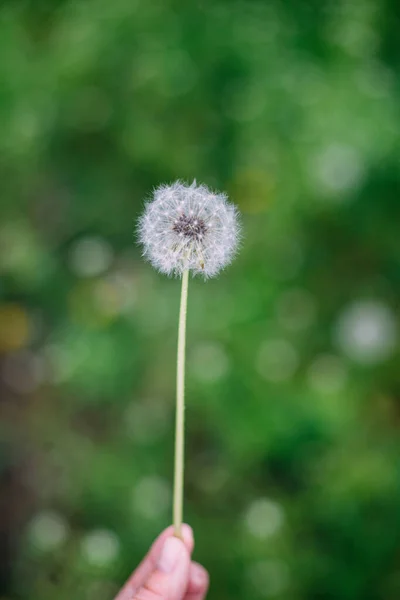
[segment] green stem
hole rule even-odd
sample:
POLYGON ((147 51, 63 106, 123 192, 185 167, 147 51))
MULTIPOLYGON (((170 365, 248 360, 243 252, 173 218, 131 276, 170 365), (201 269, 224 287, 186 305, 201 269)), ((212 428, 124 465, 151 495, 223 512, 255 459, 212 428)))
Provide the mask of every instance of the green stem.
POLYGON ((178 336, 177 367, 176 394, 175 458, 174 471, 173 512, 173 523, 175 536, 182 538, 181 528, 183 517, 183 500, 184 478, 184 393, 185 371, 186 320, 188 291, 189 271, 185 270, 182 276, 182 282, 180 306, 178 336))

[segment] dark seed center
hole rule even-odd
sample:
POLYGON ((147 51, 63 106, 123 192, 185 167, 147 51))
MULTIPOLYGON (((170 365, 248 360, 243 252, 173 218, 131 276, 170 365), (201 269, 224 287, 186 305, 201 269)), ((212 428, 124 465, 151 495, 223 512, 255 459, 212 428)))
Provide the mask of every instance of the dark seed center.
POLYGON ((189 238, 196 241, 202 239, 207 231, 207 227, 203 220, 194 216, 187 216, 186 214, 182 213, 177 219, 173 225, 173 229, 178 235, 181 234, 185 237, 189 238))

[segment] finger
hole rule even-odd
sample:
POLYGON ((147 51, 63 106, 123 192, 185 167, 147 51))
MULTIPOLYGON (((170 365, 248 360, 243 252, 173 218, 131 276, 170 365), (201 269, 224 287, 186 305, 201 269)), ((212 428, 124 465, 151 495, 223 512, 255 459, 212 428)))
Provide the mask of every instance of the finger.
MULTIPOLYGON (((174 532, 173 526, 170 526, 161 533, 159 537, 155 540, 146 556, 133 573, 114 600, 132 600, 134 591, 141 586, 155 568, 159 556, 163 545, 167 538, 173 536, 174 532)), ((186 524, 182 524, 182 537, 189 554, 192 553, 194 546, 194 541, 192 528, 186 524)))
MULTIPOLYGON (((156 539, 146 556, 135 571, 132 577, 134 587, 139 587, 154 569, 160 554, 162 548, 167 538, 173 536, 174 532, 173 526, 170 526, 156 539)), ((183 540, 188 551, 191 555, 194 547, 193 530, 189 525, 185 524, 182 527, 182 534, 183 540)))
POLYGON ((209 577, 208 573, 204 567, 196 562, 192 562, 190 566, 188 587, 186 593, 184 600, 203 600, 207 593, 209 585, 209 577))
POLYGON ((189 583, 190 561, 190 555, 185 545, 182 540, 175 537, 168 537, 165 541, 158 559, 155 570, 153 571, 143 585, 135 592, 133 600, 183 600, 189 583))

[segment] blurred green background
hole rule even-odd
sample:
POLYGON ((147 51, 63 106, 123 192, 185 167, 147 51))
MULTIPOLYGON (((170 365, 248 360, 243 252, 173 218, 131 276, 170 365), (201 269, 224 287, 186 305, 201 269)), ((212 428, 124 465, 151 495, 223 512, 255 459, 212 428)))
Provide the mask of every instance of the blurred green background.
POLYGON ((158 532, 170 523, 175 373, 179 282, 161 276, 141 259, 134 234, 136 220, 150 191, 162 182, 198 180, 226 192, 241 210, 244 236, 239 258, 217 280, 192 280, 189 291, 187 393, 187 461, 185 518, 196 530, 195 557, 211 571, 210 599, 345 600, 397 600, 400 596, 400 402, 398 324, 399 293, 400 21, 398 0, 223 1, 133 0, 2 0, 0 11, 0 388, 1 392, 0 527, 0 599, 5 600, 111 600, 158 532))

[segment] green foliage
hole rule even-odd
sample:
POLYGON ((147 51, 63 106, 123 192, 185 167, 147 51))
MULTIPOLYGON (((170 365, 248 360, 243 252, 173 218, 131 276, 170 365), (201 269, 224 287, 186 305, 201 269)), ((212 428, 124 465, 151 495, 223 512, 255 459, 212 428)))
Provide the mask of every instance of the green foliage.
POLYGON ((141 258, 132 233, 144 199, 156 185, 177 179, 196 180, 226 191, 243 213, 244 245, 235 263, 215 281, 190 283, 188 325, 186 519, 195 527, 196 558, 211 571, 211 598, 301 600, 395 600, 399 597, 400 465, 398 389, 399 206, 399 55, 396 42, 400 26, 395 3, 366 0, 331 2, 196 2, 124 0, 5 1, 0 7, 0 179, 1 183, 0 264, 1 437, 3 453, 0 463, 0 537, 6 542, 0 579, 0 595, 8 600, 87 599, 110 600, 170 517, 178 282, 158 275, 141 258))

